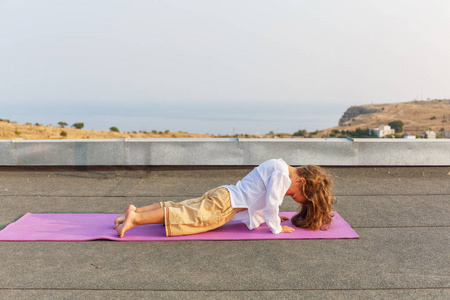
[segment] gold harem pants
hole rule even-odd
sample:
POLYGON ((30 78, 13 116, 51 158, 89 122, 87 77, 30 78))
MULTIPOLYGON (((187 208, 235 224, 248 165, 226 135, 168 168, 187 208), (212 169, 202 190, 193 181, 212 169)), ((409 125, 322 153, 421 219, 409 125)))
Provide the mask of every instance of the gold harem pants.
POLYGON ((237 212, 242 211, 242 208, 232 208, 231 205, 229 191, 223 187, 218 187, 207 192, 201 197, 187 200, 177 203, 169 201, 159 203, 164 210, 164 223, 167 237, 173 236, 188 235, 209 231, 217 228, 225 224, 231 220, 237 212))

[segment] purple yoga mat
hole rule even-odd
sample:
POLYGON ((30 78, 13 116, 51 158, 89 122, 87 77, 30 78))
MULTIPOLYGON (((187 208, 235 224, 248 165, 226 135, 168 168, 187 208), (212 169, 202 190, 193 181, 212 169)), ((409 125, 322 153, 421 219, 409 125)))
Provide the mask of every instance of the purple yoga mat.
MULTIPOLYGON (((122 239, 117 236, 113 223, 118 214, 64 214, 60 213, 46 214, 37 214, 27 213, 17 221, 10 224, 0 232, 0 241, 85 241, 101 239, 124 241, 169 241, 192 240, 250 240, 273 239, 324 239, 347 238, 360 238, 357 234, 342 217, 335 213, 332 224, 327 231, 315 231, 297 228, 291 233, 272 234, 265 224, 251 231, 247 229, 246 225, 238 221, 233 220, 221 227, 212 231, 193 235, 173 237, 166 237, 164 225, 157 224, 137 226, 126 232, 122 239)), ((290 212, 284 212, 279 215, 291 217, 296 213, 290 212)), ((293 226, 290 221, 284 221, 283 225, 293 226)))

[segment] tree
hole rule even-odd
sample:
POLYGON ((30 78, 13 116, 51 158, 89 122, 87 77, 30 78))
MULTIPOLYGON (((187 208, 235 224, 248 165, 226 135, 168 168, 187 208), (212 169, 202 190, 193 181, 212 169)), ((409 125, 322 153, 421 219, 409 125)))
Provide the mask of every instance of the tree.
POLYGON ((307 134, 307 130, 303 129, 301 130, 299 130, 292 135, 294 136, 306 136, 307 134))
POLYGON ((401 120, 397 120, 389 123, 388 124, 393 130, 394 128, 396 132, 403 132, 403 128, 404 124, 401 120))
POLYGON ((367 129, 356 128, 355 132, 354 132, 356 137, 362 138, 368 136, 369 136, 369 130, 367 129))
POLYGON ((69 125, 65 122, 61 121, 57 123, 59 124, 58 125, 62 128, 65 128, 63 127, 67 126, 69 125))
POLYGON ((118 128, 114 126, 112 127, 110 127, 110 131, 116 132, 120 132, 118 128))
POLYGON ((354 130, 356 131, 350 131, 348 130, 340 132, 342 133, 341 136, 343 137, 346 135, 352 138, 372 138, 376 137, 374 136, 369 135, 369 129, 364 129, 358 128, 354 130))
POLYGON ((84 127, 84 123, 75 123, 71 126, 77 129, 82 129, 84 127))

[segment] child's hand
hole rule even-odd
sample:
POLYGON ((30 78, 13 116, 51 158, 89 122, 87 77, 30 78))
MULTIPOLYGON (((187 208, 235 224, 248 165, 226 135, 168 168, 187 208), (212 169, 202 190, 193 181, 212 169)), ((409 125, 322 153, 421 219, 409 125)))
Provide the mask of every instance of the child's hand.
POLYGON ((280 216, 281 222, 289 220, 289 218, 285 216, 280 216))
POLYGON ((287 226, 282 226, 282 230, 281 233, 290 233, 294 231, 295 231, 295 229, 291 227, 287 226))

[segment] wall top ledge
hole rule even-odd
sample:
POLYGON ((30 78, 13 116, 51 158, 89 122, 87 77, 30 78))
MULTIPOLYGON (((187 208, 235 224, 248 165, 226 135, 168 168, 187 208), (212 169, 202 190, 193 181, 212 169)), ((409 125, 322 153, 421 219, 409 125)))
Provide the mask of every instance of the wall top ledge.
POLYGON ((207 143, 215 142, 219 143, 228 142, 259 142, 282 143, 298 142, 307 143, 318 143, 341 142, 359 142, 382 143, 431 143, 429 142, 438 143, 450 143, 450 139, 389 139, 367 138, 289 138, 137 138, 133 139, 129 138, 113 139, 65 139, 43 140, 25 140, 21 139, 5 140, 0 140, 0 143, 88 143, 135 142, 167 143, 168 142, 172 143, 181 142, 209 142, 207 143))
POLYGON ((6 140, 0 141, 0 166, 178 166, 213 165, 217 166, 226 165, 257 165, 270 158, 283 158, 288 164, 295 165, 313 164, 331 166, 450 166, 450 139, 419 139, 415 140, 399 139, 310 139, 304 138, 286 139, 282 138, 262 139, 214 138, 203 139, 193 138, 172 139, 106 139, 62 140, 6 140))

